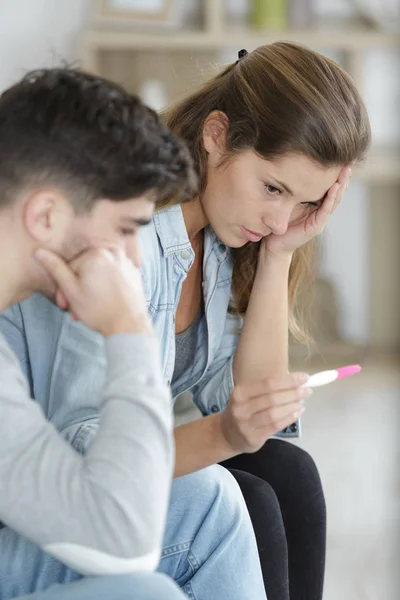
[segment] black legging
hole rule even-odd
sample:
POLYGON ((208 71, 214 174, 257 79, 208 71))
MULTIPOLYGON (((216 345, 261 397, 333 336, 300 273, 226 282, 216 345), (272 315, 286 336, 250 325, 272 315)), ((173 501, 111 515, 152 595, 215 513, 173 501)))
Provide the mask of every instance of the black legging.
POLYGON ((264 580, 268 600, 322 600, 325 563, 326 537, 326 506, 321 481, 315 463, 308 453, 294 445, 281 440, 271 439, 257 453, 240 455, 220 464, 230 470, 240 486, 251 517, 257 541, 264 580))

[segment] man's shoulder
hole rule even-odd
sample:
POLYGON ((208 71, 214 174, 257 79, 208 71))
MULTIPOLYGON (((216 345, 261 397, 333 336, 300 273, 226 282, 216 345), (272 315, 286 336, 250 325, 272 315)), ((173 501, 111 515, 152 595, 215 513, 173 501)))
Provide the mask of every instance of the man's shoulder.
POLYGON ((30 298, 7 308, 0 316, 0 331, 6 332, 11 325, 22 333, 32 329, 40 328, 50 329, 61 324, 64 318, 64 313, 53 303, 44 296, 40 294, 33 294, 30 298))
POLYGON ((16 384, 23 385, 25 389, 27 386, 23 372, 21 370, 19 361, 4 335, 0 332, 0 369, 2 385, 0 386, 0 390, 4 391, 4 387, 8 388, 8 384, 14 380, 16 384))
POLYGON ((13 355, 12 351, 4 335, 3 335, 0 330, 0 360, 4 360, 11 359, 13 355))

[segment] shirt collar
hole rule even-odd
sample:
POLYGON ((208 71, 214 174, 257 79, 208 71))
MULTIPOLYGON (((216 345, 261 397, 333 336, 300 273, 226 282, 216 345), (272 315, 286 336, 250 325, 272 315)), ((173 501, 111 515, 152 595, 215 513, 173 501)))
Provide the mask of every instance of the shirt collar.
POLYGON ((181 205, 177 204, 155 212, 153 219, 158 236, 165 256, 179 252, 185 249, 191 249, 191 247, 184 220, 181 205))
MULTIPOLYGON (((155 212, 153 218, 156 231, 163 249, 164 256, 168 256, 175 253, 178 253, 184 250, 188 250, 193 253, 192 247, 187 232, 182 210, 181 204, 177 204, 165 208, 155 212)), ((214 249, 219 260, 224 261, 229 251, 227 247, 221 242, 211 227, 209 225, 205 231, 205 254, 208 247, 214 249)))

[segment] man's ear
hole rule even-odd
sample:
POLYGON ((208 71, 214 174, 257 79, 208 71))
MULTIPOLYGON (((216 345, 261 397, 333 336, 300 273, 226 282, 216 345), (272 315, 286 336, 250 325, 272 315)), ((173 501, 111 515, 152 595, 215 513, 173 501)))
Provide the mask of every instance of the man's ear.
POLYGON ((212 155, 216 153, 222 155, 225 151, 229 125, 229 121, 228 118, 224 112, 215 110, 210 113, 205 120, 203 126, 203 145, 208 154, 212 155))
POLYGON ((62 237, 69 220, 68 213, 72 207, 69 207, 65 199, 56 191, 49 189, 43 189, 31 193, 26 199, 24 204, 23 219, 24 225, 27 232, 36 242, 50 247, 58 242, 62 237))

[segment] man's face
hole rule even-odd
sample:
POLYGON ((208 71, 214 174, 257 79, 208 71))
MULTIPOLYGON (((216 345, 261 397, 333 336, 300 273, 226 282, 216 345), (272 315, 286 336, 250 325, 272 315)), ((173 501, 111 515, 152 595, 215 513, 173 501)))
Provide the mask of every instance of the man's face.
POLYGON ((141 197, 141 198, 119 202, 106 200, 101 200, 97 202, 89 213, 73 215, 64 233, 60 254, 69 262, 86 250, 93 248, 121 247, 136 266, 140 267, 140 252, 138 240, 138 234, 140 227, 150 222, 154 211, 154 201, 149 197, 141 197))

